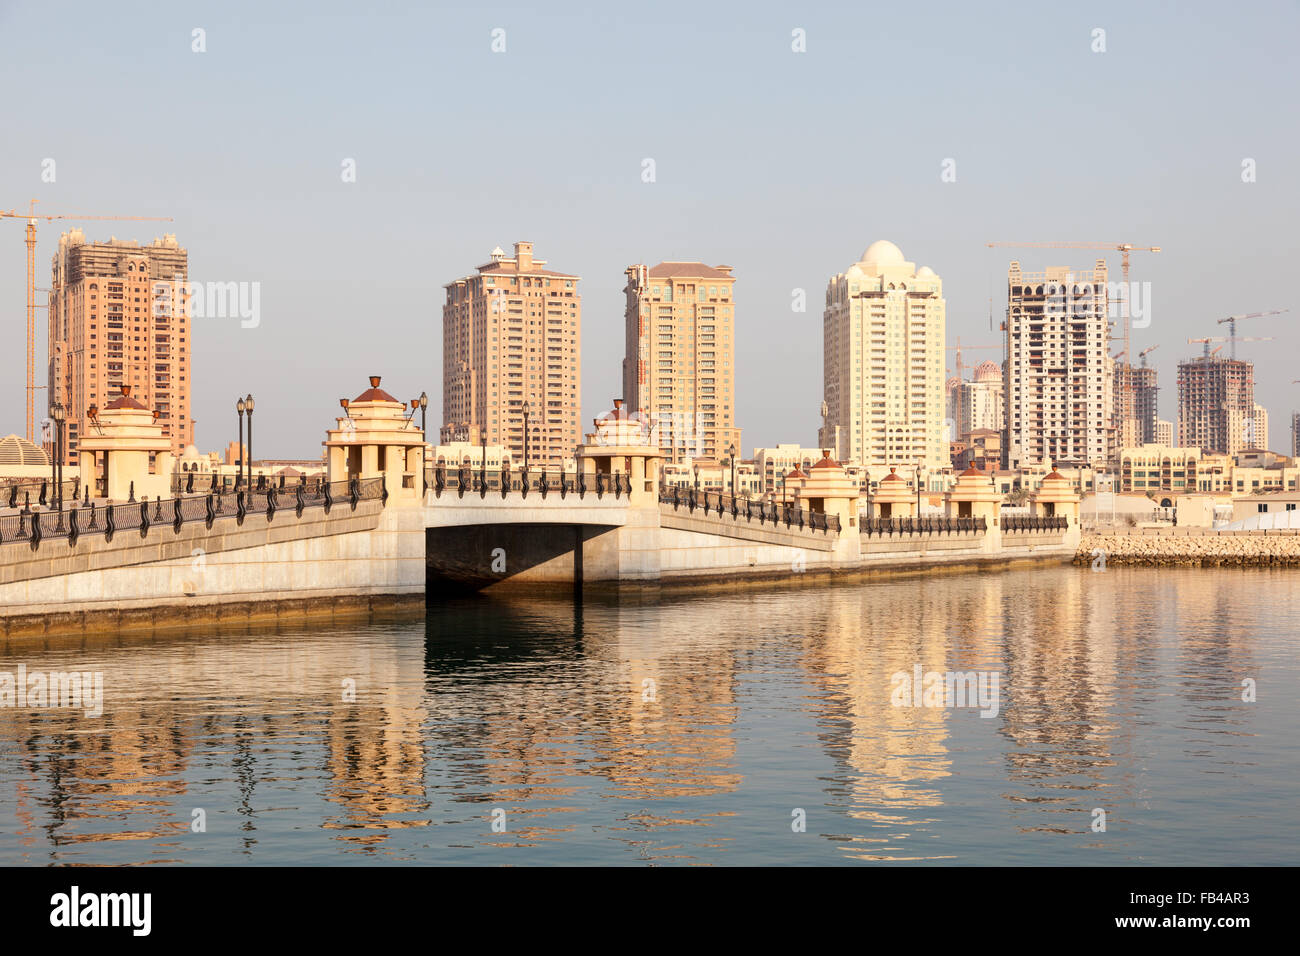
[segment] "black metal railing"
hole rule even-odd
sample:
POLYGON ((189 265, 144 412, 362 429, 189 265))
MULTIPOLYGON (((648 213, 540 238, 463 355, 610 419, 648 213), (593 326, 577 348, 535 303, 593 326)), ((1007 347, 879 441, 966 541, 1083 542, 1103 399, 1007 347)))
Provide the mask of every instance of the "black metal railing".
MULTIPOLYGON (((0 507, 21 508, 28 500, 43 507, 56 500, 56 489, 58 484, 47 479, 41 480, 10 480, 0 481, 0 507)), ((69 479, 61 483, 65 503, 70 504, 81 492, 80 479, 69 479)))
POLYGON ((1059 531, 1068 529, 1068 520, 1066 516, 1010 515, 1002 515, 1001 520, 1001 527, 1004 532, 1047 531, 1059 531))
POLYGON ((439 499, 447 495, 463 498, 470 494, 485 498, 489 495, 503 499, 513 494, 523 498, 535 495, 543 499, 554 497, 566 499, 571 495, 583 500, 591 494, 602 500, 607 497, 622 501, 633 492, 631 475, 624 473, 598 473, 593 477, 554 470, 493 468, 489 469, 467 465, 438 465, 425 470, 425 487, 439 499))
POLYGON ((0 549, 24 541, 35 551, 47 539, 61 537, 73 544, 82 536, 102 534, 107 542, 122 534, 136 534, 143 538, 167 529, 178 535, 183 525, 201 521, 210 529, 218 520, 234 519, 240 526, 252 516, 263 516, 267 522, 274 520, 278 512, 289 511, 299 519, 307 509, 322 508, 327 515, 337 508, 353 510, 361 500, 387 499, 383 478, 352 479, 327 483, 323 478, 306 479, 281 488, 278 482, 267 482, 262 490, 253 492, 221 490, 164 499, 160 497, 130 501, 77 503, 61 511, 26 507, 16 513, 0 515, 0 549))
POLYGON ((864 518, 860 519, 860 533, 867 535, 882 535, 886 536, 901 535, 973 533, 983 533, 987 531, 987 523, 986 518, 937 516, 916 517, 864 518))
POLYGON ((756 501, 722 493, 673 486, 660 492, 659 499, 661 504, 671 505, 675 511, 684 509, 691 514, 699 512, 706 518, 711 514, 720 519, 772 527, 783 526, 789 530, 820 531, 826 534, 840 531, 839 516, 795 507, 789 503, 756 501))

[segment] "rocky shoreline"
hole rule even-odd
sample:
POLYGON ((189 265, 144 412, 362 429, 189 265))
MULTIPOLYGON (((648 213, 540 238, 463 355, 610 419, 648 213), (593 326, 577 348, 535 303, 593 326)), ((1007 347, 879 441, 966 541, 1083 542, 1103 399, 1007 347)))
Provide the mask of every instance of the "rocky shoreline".
POLYGON ((1216 532, 1208 530, 1197 532, 1172 530, 1164 533, 1084 533, 1072 562, 1076 565, 1093 566, 1117 565, 1218 567, 1227 566, 1300 566, 1300 536, 1292 532, 1216 532))

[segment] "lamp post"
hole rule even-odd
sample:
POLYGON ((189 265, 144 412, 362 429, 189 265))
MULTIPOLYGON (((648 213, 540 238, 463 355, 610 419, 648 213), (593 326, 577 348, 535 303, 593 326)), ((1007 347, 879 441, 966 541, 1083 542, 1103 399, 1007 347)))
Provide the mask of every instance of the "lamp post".
POLYGON ((422 392, 418 400, 422 418, 421 430, 426 436, 427 442, 427 409, 429 401, 427 392, 422 392))
POLYGON ((62 431, 65 418, 65 409, 61 403, 56 403, 50 407, 50 416, 53 422, 55 430, 54 439, 54 453, 52 457, 52 479, 54 486, 54 496, 51 503, 57 502, 57 508, 61 513, 63 509, 62 475, 63 467, 62 431))
POLYGON ((523 465, 525 473, 528 469, 529 464, 530 426, 530 421, 531 401, 523 401, 522 408, 524 427, 524 441, 523 445, 524 457, 523 465))
POLYGON ((736 497, 736 448, 733 442, 729 445, 728 452, 730 460, 731 470, 731 495, 733 499, 736 497))
POLYGON ((253 456, 252 447, 254 400, 250 393, 244 400, 248 418, 248 431, 247 435, 248 441, 248 462, 247 466, 248 486, 250 493, 252 490, 252 476, 251 472, 253 456))
POLYGON ((694 483, 695 491, 698 493, 700 489, 700 468, 698 464, 694 464, 694 483))
POLYGON ((919 519, 921 511, 921 464, 918 462, 915 468, 916 490, 916 500, 917 506, 916 515, 919 519))
POLYGON ((238 398, 236 404, 239 423, 239 436, 237 448, 237 472, 235 480, 235 489, 237 492, 242 484, 244 464, 246 453, 246 448, 244 438, 244 422, 245 404, 243 398, 238 398))

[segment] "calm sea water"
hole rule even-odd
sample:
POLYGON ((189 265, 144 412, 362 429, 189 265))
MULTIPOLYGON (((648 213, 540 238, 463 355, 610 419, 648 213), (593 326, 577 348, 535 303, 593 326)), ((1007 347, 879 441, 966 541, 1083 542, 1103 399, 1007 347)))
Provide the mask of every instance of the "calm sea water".
POLYGON ((1298 572, 1060 568, 672 598, 658 604, 475 600, 430 610, 426 621, 143 638, 103 636, 0 646, 0 671, 101 671, 104 682, 103 716, 40 708, 0 707, 0 864, 866 864, 1295 864, 1300 750, 1296 624, 1300 619, 1298 572), (982 718, 979 708, 894 707, 892 675, 915 668, 998 673, 999 714, 982 718), (1247 679, 1258 687, 1255 703, 1241 701, 1247 679))

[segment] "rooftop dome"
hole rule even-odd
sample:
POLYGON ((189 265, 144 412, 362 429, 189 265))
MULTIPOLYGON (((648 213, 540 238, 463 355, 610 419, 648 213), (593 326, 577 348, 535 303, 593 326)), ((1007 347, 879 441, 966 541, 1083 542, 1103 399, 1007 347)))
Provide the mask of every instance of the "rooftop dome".
POLYGON ((129 409, 142 410, 148 410, 146 406, 130 395, 131 386, 123 384, 119 396, 105 406, 105 410, 129 409))
POLYGON ((371 387, 362 393, 353 400, 354 403, 379 401, 388 402, 399 402, 393 396, 379 387, 381 379, 381 376, 369 376, 371 387))
POLYGON ((181 457, 188 459, 196 459, 202 456, 194 444, 190 442, 184 449, 181 457))
POLYGON ((878 240, 870 245, 863 253, 860 261, 865 264, 886 265, 902 265, 905 261, 904 255, 896 245, 886 240, 878 240))
POLYGON ((986 360, 978 365, 974 371, 973 377, 975 382, 981 382, 1000 381, 1002 378, 1002 371, 1000 366, 996 362, 986 360))
POLYGON ((922 278, 937 277, 935 272, 929 266, 922 266, 916 273, 917 277, 922 278))
POLYGON ((0 466, 10 465, 27 466, 46 466, 50 463, 48 457, 44 451, 31 442, 14 434, 11 434, 0 440, 0 466))

